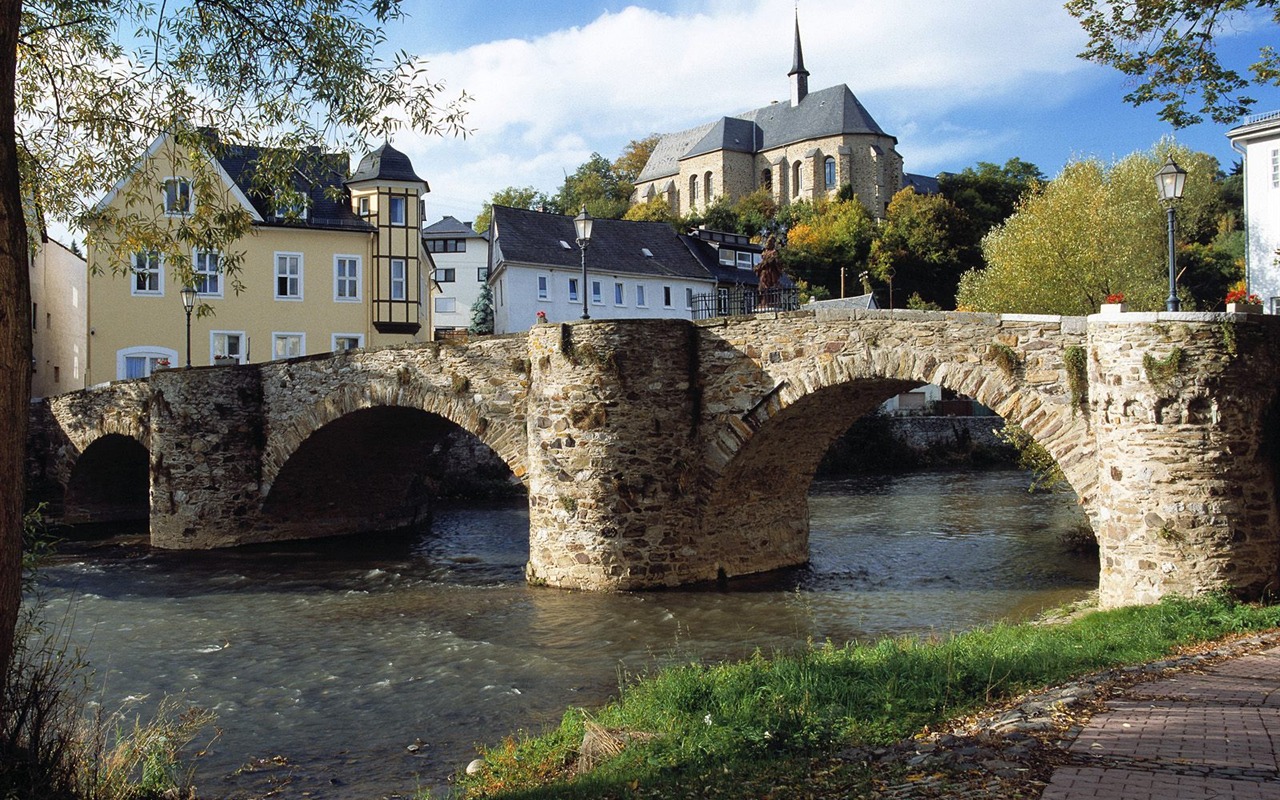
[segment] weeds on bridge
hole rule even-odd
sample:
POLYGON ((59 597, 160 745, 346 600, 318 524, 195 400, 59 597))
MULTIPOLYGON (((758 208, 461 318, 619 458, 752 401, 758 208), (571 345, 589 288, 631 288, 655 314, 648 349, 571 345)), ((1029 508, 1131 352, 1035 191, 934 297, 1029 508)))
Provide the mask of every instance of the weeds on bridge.
MULTIPOLYGON (((761 774, 783 774, 813 780, 806 767, 812 760, 856 744, 886 744, 999 701, 1097 669, 1163 658, 1181 646, 1235 632, 1280 626, 1280 607, 1242 606, 1222 596, 1191 600, 1169 599, 1157 605, 1098 612, 1062 625, 1000 625, 940 639, 889 639, 863 644, 816 646, 805 652, 768 658, 759 654, 742 663, 686 666, 664 670, 623 687, 619 700, 596 712, 569 710, 558 728, 542 736, 509 740, 484 752, 485 769, 459 780, 468 797, 521 798, 585 798, 743 796, 740 782, 761 774), (591 772, 579 776, 575 766, 588 722, 630 743, 591 772)), ((806 793, 816 798, 846 795, 806 793)))

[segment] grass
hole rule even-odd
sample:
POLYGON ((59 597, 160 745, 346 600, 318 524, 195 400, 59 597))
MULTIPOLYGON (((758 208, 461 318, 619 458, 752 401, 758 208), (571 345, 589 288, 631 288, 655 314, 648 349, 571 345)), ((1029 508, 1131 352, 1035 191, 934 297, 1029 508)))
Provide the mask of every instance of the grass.
POLYGON ((832 791, 807 791, 805 797, 854 796, 867 790, 876 776, 827 757, 843 747, 860 744, 889 744, 952 718, 975 712, 984 706, 1097 669, 1161 659, 1183 646, 1238 632, 1280 626, 1280 606, 1256 607, 1215 596, 1196 599, 1169 599, 1156 605, 1097 612, 1063 625, 999 625, 935 640, 887 639, 873 643, 815 647, 803 653, 767 658, 759 654, 741 663, 671 667, 624 688, 619 699, 589 716, 578 708, 567 712, 558 728, 540 736, 513 738, 483 753, 487 769, 458 781, 468 797, 519 798, 698 797, 749 796, 754 780, 762 787, 803 780, 822 772, 832 791), (575 775, 574 765, 587 724, 631 737, 631 743, 585 774, 575 775))

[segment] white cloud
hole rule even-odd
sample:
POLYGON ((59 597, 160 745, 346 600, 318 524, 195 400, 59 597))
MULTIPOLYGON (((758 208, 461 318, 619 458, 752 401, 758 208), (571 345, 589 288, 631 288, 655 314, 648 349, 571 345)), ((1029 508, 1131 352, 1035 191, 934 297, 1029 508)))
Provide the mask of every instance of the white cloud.
MULTIPOLYGON (((549 193, 594 150, 613 158, 628 141, 654 132, 676 130, 787 98, 793 39, 792 1, 684 2, 675 14, 635 6, 582 21, 582 25, 526 39, 496 41, 426 56, 432 76, 475 97, 467 123, 476 133, 464 141, 399 137, 395 144, 409 153, 435 190, 428 199, 431 218, 447 213, 470 219, 489 195, 508 185, 532 185, 549 193)), ((975 106, 1022 103, 1052 105, 1077 92, 1088 71, 1076 57, 1084 42, 1078 24, 1055 2, 1037 0, 805 0, 800 11, 805 61, 814 90, 845 82, 909 155, 908 169, 944 168, 981 151, 981 145, 1005 135, 947 123, 951 114, 971 114, 975 106)))

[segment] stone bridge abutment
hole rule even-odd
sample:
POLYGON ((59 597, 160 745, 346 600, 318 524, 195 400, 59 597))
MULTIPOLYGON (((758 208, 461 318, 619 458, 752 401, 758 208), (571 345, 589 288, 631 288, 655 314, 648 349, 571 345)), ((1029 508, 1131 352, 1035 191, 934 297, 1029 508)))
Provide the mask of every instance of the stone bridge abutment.
POLYGON ((56 398, 36 410, 34 472, 66 487, 82 454, 104 435, 129 436, 149 452, 151 531, 157 547, 211 547, 390 526, 418 514, 420 454, 448 428, 461 428, 482 443, 529 489, 529 579, 534 583, 593 590, 639 589, 713 580, 804 563, 808 557, 808 489, 822 455, 855 420, 903 389, 929 381, 973 397, 1028 433, 1057 460, 1094 527, 1101 553, 1100 594, 1105 607, 1228 586, 1251 596, 1275 587, 1280 568, 1280 526, 1276 506, 1280 319, 1219 314, 1132 314, 1075 318, 928 312, 847 310, 772 314, 699 323, 674 320, 597 321, 536 327, 524 336, 356 352, 260 365, 161 372, 149 380, 56 398), (357 474, 345 494, 330 487, 357 474))

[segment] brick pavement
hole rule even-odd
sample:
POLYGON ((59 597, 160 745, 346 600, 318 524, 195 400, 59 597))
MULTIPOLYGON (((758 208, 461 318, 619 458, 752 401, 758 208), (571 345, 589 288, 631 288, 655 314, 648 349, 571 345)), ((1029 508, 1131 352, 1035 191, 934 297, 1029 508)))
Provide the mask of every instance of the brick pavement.
POLYGON ((1070 746, 1071 753, 1086 764, 1059 768, 1054 772, 1041 800, 1209 800, 1280 800, 1280 647, 1207 667, 1202 673, 1187 672, 1139 685, 1092 718, 1070 746))

